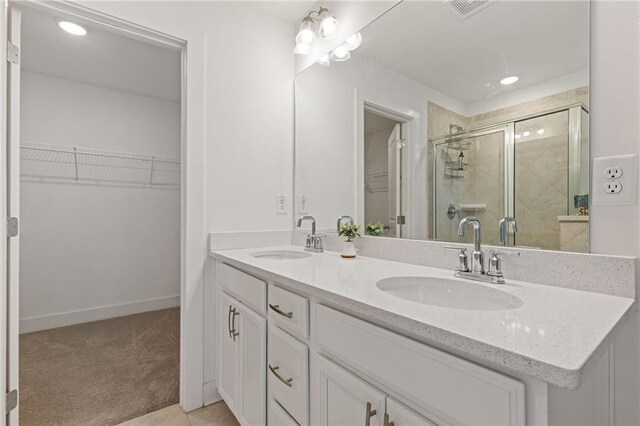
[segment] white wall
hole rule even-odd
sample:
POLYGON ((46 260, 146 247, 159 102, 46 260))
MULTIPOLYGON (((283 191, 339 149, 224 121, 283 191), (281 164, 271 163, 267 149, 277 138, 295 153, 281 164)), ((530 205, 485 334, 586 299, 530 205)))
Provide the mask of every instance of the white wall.
MULTIPOLYGON (((591 157, 640 153, 640 48, 640 2, 597 1, 591 3, 590 137, 591 157)), ((640 324, 640 315, 636 311, 616 341, 613 352, 614 368, 612 387, 614 394, 614 424, 621 425, 640 424, 640 324)), ((590 207, 590 248, 594 253, 627 255, 640 256, 640 210, 638 206, 594 206, 590 207)))
MULTIPOLYGON (((46 183, 23 179, 21 186, 21 261, 20 306, 21 332, 54 327, 179 305, 179 232, 180 220, 179 189, 151 189, 109 185, 101 186, 70 183, 46 183)), ((82 147, 179 158, 180 136, 180 107, 179 103, 102 88, 28 72, 22 72, 22 141, 82 147)))

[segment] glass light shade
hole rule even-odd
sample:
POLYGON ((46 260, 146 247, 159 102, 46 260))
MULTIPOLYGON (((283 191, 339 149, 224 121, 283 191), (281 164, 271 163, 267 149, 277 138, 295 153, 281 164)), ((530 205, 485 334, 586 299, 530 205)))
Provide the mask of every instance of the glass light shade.
POLYGON ((356 49, 360 46, 362 42, 362 38, 361 34, 358 32, 349 37, 344 43, 347 49, 351 51, 355 50, 356 49))
POLYGON ((329 54, 326 54, 318 58, 316 62, 324 66, 329 66, 330 64, 330 58, 329 54))
POLYGON ((59 27, 68 33, 78 36, 83 36, 87 34, 87 30, 83 27, 79 25, 72 22, 66 21, 62 21, 58 22, 59 27))
POLYGON ((296 43, 296 45, 293 51, 294 54, 305 55, 307 55, 311 53, 312 49, 312 45, 296 43))
POLYGON ((344 61, 350 59, 351 55, 348 49, 345 45, 346 44, 342 44, 338 46, 331 52, 330 57, 330 59, 337 62, 344 61))
POLYGON ((302 22, 298 33, 295 39, 296 44, 302 44, 311 46, 315 42, 316 38, 315 32, 313 26, 313 20, 310 18, 305 18, 302 22))
POLYGON ((338 28, 338 23, 336 19, 327 8, 321 8, 320 12, 318 16, 319 26, 319 31, 321 36, 326 39, 330 39, 336 35, 338 28))

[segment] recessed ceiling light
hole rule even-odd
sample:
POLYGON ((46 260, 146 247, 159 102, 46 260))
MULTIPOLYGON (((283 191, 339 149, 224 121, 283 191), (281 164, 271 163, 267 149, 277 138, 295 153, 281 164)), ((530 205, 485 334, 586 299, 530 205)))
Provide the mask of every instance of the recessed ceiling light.
POLYGON ((521 135, 520 134, 516 134, 515 137, 515 139, 520 139, 521 137, 521 135))
POLYGON ((519 80, 519 77, 517 76, 509 76, 504 78, 499 82, 503 85, 509 85, 513 84, 519 80))
POLYGON ((87 34, 87 30, 83 27, 79 25, 72 22, 66 21, 62 21, 58 22, 59 27, 68 33, 78 36, 83 36, 87 34))
POLYGON ((545 130, 543 129, 539 129, 537 132, 538 135, 540 135, 544 134, 545 130))
POLYGON ((525 137, 528 137, 530 134, 530 132, 528 131, 526 131, 521 134, 525 137))

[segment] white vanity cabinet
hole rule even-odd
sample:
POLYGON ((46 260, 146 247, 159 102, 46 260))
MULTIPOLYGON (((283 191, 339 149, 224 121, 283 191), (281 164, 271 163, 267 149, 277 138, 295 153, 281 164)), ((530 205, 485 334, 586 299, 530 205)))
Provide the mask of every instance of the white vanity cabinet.
MULTIPOLYGON (((220 338, 219 364, 218 374, 219 380, 218 391, 242 425, 266 425, 266 387, 267 319, 240 300, 228 294, 222 289, 233 284, 231 278, 243 273, 221 264, 218 277, 225 281, 219 294, 220 322, 219 332, 220 338)), ((250 276, 239 275, 243 284, 255 280, 257 292, 265 283, 250 276)), ((260 298, 251 293, 249 298, 256 307, 261 305, 260 298)), ((249 286, 245 291, 252 293, 249 286)))
POLYGON ((320 355, 316 355, 314 361, 314 367, 317 379, 318 399, 315 411, 315 424, 324 426, 341 425, 348 425, 413 426, 417 425, 434 426, 432 422, 409 409, 363 380, 320 355))

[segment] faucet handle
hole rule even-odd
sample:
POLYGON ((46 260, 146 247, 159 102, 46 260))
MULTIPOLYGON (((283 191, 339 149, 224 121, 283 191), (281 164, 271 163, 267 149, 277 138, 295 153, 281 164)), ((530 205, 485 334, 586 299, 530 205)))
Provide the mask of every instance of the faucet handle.
POLYGON ((506 251, 490 250, 491 256, 489 262, 489 266, 488 270, 487 275, 495 279, 495 283, 500 284, 504 284, 505 282, 503 273, 501 267, 501 261, 498 256, 520 256, 520 252, 512 252, 506 251))
POLYGON ((323 246, 322 237, 326 236, 326 234, 317 234, 313 240, 313 248, 317 253, 321 253, 325 250, 323 250, 323 246))
POLYGON ((520 252, 507 251, 491 250, 490 251, 490 255, 491 253, 492 257, 503 256, 520 256, 520 252))
POLYGON ((444 249, 449 250, 458 250, 462 253, 465 253, 467 249, 467 247, 461 246, 443 246, 444 249))
POLYGON ((449 250, 459 250, 458 261, 458 265, 455 271, 462 272, 469 272, 468 261, 468 257, 466 253, 467 248, 462 246, 445 246, 442 248, 449 250))

